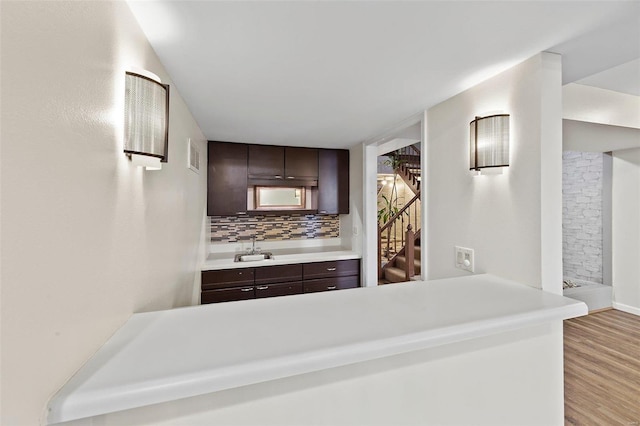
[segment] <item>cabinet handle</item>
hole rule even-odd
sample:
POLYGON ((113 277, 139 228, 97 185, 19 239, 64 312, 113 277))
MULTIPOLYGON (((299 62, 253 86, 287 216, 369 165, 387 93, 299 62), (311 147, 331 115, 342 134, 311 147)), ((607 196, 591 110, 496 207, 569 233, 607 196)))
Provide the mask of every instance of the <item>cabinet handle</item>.
POLYGON ((259 290, 265 290, 269 288, 269 286, 257 286, 256 289, 259 290))
POLYGON ((253 290, 253 288, 242 288, 241 291, 244 292, 248 292, 253 290))
POLYGON ((293 176, 287 176, 287 179, 295 179, 295 177, 293 176))
POLYGON ((328 285, 327 290, 334 290, 338 287, 336 286, 329 286, 328 285))
POLYGON ((245 215, 248 213, 245 211, 240 211, 235 213, 238 215, 245 215))
POLYGON ((336 269, 336 267, 331 267, 333 268, 327 268, 327 271, 335 271, 336 269))
POLYGON ((275 179, 282 179, 282 176, 280 175, 275 175, 275 177, 274 175, 275 179))
POLYGON ((325 214, 328 212, 325 210, 320 210, 319 213, 321 214, 325 214))

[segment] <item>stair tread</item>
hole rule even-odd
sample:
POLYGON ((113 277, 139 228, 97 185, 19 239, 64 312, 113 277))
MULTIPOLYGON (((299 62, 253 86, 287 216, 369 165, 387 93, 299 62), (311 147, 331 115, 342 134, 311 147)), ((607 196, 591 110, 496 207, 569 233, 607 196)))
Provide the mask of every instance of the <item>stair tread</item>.
POLYGON ((405 282, 406 280, 405 275, 405 271, 399 268, 395 267, 386 267, 384 273, 385 275, 385 279, 391 282, 405 282))
MULTIPOLYGON (((404 272, 406 264, 406 257, 404 256, 397 256, 395 259, 395 263, 394 267, 396 267, 404 272)), ((416 274, 420 274, 421 270, 421 262, 419 258, 419 257, 414 259, 414 273, 416 274)))

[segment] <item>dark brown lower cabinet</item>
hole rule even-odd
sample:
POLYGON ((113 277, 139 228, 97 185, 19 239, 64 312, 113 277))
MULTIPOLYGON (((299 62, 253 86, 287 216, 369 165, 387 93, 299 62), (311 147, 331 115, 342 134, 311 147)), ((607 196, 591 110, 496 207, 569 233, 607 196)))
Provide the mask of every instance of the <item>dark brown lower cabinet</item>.
POLYGON ((339 277, 309 280, 304 282, 304 293, 338 290, 351 288, 355 288, 359 286, 359 276, 350 276, 348 277, 339 277))
POLYGON ((348 260, 258 267, 209 271, 202 271, 201 304, 291 295, 296 294, 335 290, 360 287, 360 259, 348 260))
POLYGON ((252 287, 239 287, 222 289, 201 291, 201 304, 233 301, 238 300, 246 300, 255 298, 255 287, 251 286, 252 287))
POLYGON ((283 296, 303 293, 303 284, 301 280, 297 282, 287 283, 273 284, 257 285, 255 295, 256 298, 262 298, 279 296, 283 296))

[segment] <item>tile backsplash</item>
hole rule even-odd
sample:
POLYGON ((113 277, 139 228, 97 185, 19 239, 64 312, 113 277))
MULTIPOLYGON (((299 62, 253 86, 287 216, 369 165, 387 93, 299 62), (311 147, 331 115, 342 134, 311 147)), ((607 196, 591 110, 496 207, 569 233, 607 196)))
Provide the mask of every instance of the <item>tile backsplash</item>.
POLYGON ((338 215, 291 214, 286 215, 261 215, 240 217, 236 216, 210 216, 211 236, 211 243, 231 243, 248 240, 255 235, 258 241, 271 241, 296 240, 322 238, 332 238, 339 237, 339 231, 340 223, 338 215))

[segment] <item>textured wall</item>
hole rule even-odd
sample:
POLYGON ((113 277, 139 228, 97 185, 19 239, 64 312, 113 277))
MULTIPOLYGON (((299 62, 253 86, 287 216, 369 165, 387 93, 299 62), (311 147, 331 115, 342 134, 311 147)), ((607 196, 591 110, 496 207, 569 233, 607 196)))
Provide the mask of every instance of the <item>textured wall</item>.
POLYGON ((598 283, 603 283, 603 267, 602 191, 603 179, 603 153, 565 151, 563 155, 563 273, 565 278, 573 278, 598 283))
POLYGON ((232 243, 249 239, 254 235, 258 241, 270 241, 293 240, 320 238, 334 238, 339 237, 340 220, 338 215, 314 215, 291 214, 287 215, 261 215, 240 217, 232 216, 216 216, 210 217, 211 233, 211 243, 218 243, 225 242, 232 243))

